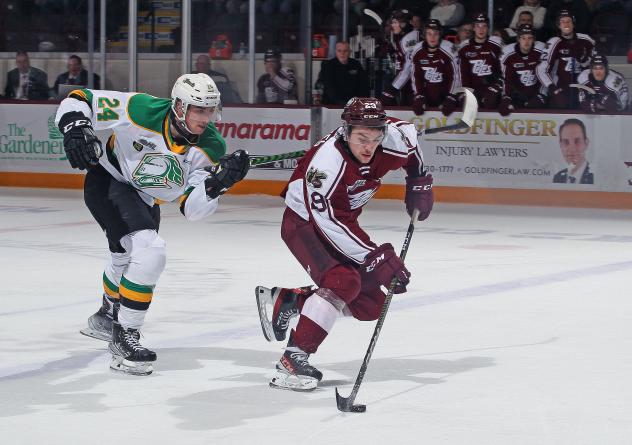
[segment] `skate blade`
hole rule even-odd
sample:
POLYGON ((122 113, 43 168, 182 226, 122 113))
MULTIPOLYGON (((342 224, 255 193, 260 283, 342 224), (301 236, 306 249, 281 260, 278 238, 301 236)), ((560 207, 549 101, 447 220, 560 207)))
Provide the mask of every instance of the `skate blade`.
POLYGON ((117 356, 113 356, 110 366, 110 369, 117 372, 126 374, 142 376, 149 375, 153 372, 153 367, 152 362, 136 362, 127 360, 122 357, 117 356))
POLYGON ((96 339, 108 342, 112 340, 112 335, 111 333, 107 334, 101 331, 95 330, 88 327, 87 328, 81 329, 79 332, 83 335, 96 339))
POLYGON ((255 291, 260 321, 264 337, 267 341, 272 342, 275 338, 270 317, 268 317, 268 305, 271 305, 270 310, 272 310, 273 300, 272 290, 262 286, 257 286, 255 291))
POLYGON ((318 380, 312 377, 306 376, 299 376, 279 371, 277 373, 272 379, 269 384, 270 387, 277 389, 282 389, 300 392, 309 392, 314 390, 317 388, 318 380))

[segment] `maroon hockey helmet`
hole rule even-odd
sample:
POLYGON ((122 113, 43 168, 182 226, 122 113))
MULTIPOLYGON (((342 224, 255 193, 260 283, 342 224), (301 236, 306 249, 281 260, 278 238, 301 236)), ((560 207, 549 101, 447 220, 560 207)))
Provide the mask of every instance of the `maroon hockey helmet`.
POLYGON ((384 127, 386 124, 386 119, 387 117, 382 104, 380 100, 375 98, 361 97, 354 97, 348 101, 343 110, 341 117, 347 125, 355 126, 378 127, 384 127))
POLYGON ((361 97, 354 97, 348 101, 343 110, 341 117, 344 122, 344 136, 346 140, 350 134, 353 126, 358 126, 371 127, 379 129, 384 133, 387 121, 387 117, 382 104, 380 100, 375 98, 361 97))
POLYGON ((441 32, 442 30, 442 26, 439 20, 435 19, 430 19, 425 25, 424 30, 432 29, 441 32))
POLYGON ((575 18, 572 13, 569 10, 565 9, 561 9, 563 10, 560 10, 557 16, 557 23, 559 24, 561 18, 566 17, 570 17, 574 25, 575 21, 575 18))
POLYGON ((591 59, 590 64, 591 69, 595 66, 599 66, 599 65, 603 66, 607 71, 608 67, 608 60, 605 55, 599 54, 594 54, 591 59))
POLYGON ((479 23, 484 23, 488 25, 489 25, 489 19, 485 13, 482 12, 476 13, 473 18, 473 22, 474 24, 479 23))
POLYGON ((406 9, 401 9, 399 10, 394 10, 391 15, 389 20, 391 21, 396 20, 400 22, 408 24, 412 16, 408 10, 406 9))
POLYGON ((517 32, 517 36, 520 37, 520 36, 529 34, 535 36, 535 31, 532 25, 528 24, 523 24, 518 27, 517 32))

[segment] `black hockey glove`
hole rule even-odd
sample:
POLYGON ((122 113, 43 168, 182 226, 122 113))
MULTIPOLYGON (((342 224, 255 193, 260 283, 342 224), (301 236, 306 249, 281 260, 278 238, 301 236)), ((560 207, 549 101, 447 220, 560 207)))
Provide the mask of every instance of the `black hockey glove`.
POLYGON ((68 112, 61 117, 59 124, 59 129, 64 136, 64 149, 68 159, 72 168, 76 168, 83 170, 98 164, 98 160, 103 153, 101 143, 95 134, 90 119, 79 112, 68 112))
POLYGON ((221 157, 218 164, 205 169, 211 174, 205 181, 206 194, 210 199, 214 199, 223 194, 236 183, 242 180, 246 175, 250 166, 250 160, 248 152, 244 150, 238 150, 233 153, 221 157))

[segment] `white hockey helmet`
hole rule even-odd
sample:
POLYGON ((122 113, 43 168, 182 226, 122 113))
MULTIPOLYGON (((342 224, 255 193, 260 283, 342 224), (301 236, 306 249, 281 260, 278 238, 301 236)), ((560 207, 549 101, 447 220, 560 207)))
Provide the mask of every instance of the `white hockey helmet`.
POLYGON ((202 73, 195 74, 184 74, 177 79, 172 89, 171 96, 172 102, 171 107, 175 116, 187 131, 191 131, 186 127, 185 118, 189 106, 194 105, 200 107, 211 107, 215 109, 212 120, 214 122, 219 122, 221 119, 221 108, 220 93, 215 83, 209 75, 202 73), (176 104, 178 100, 182 103, 183 111, 182 117, 178 117, 176 111, 176 104))

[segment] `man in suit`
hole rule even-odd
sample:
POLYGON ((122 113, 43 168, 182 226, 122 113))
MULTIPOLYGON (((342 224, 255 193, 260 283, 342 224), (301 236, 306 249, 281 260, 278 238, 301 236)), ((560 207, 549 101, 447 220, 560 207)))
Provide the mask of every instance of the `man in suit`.
POLYGON ((553 180, 554 183, 567 183, 594 184, 594 176, 586 159, 585 153, 588 148, 589 140, 587 137, 585 125, 581 120, 575 118, 571 118, 564 121, 560 127, 559 132, 559 142, 562 155, 567 163, 568 167, 556 173, 553 180))
MULTIPOLYGON (((82 67, 82 59, 76 55, 72 55, 68 58, 67 65, 68 71, 59 75, 56 80, 53 89, 56 96, 59 94, 59 85, 61 84, 76 85, 84 87, 88 87, 88 71, 82 67)), ((97 74, 93 73, 93 85, 92 89, 99 90, 100 89, 100 78, 97 74)))
POLYGON ((16 55, 16 65, 17 67, 7 73, 7 78, 5 90, 5 98, 9 99, 30 100, 45 100, 49 98, 49 89, 47 81, 47 74, 41 70, 30 66, 29 55, 23 51, 19 51, 16 55))
POLYGON ((220 93, 221 103, 224 104, 241 104, 243 101, 237 91, 232 88, 229 78, 224 74, 211 69, 210 59, 209 56, 202 54, 197 57, 195 64, 195 71, 192 73, 203 73, 209 75, 215 83, 220 93))
POLYGON ((337 42, 335 48, 336 57, 323 62, 321 69, 320 79, 324 87, 322 103, 328 105, 344 105, 353 97, 365 97, 369 96, 369 80, 368 75, 360 63, 355 59, 350 58, 350 49, 349 42, 337 42))

